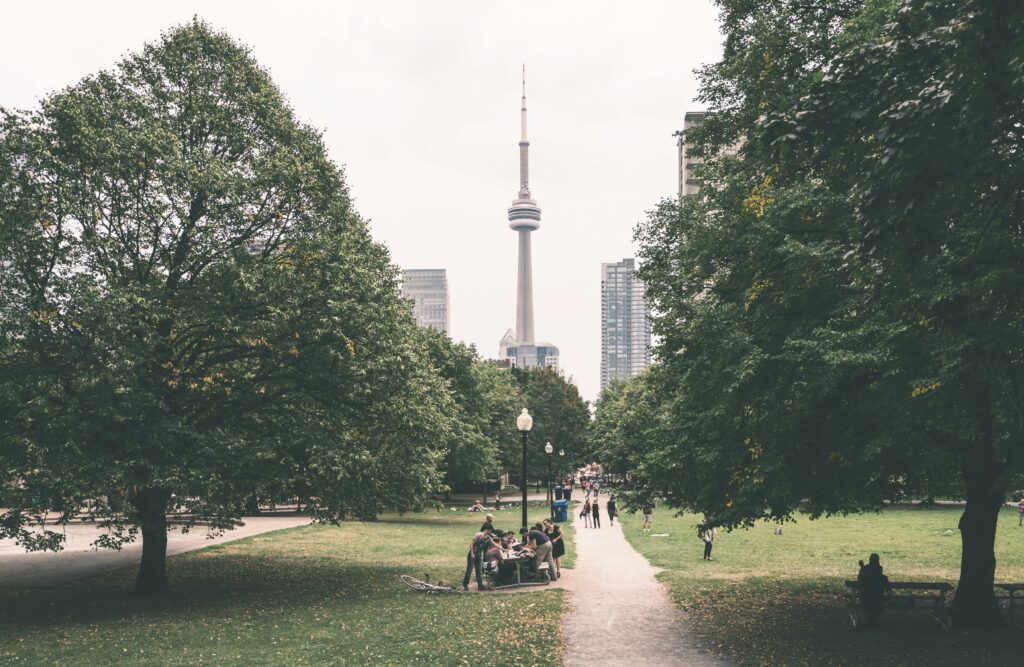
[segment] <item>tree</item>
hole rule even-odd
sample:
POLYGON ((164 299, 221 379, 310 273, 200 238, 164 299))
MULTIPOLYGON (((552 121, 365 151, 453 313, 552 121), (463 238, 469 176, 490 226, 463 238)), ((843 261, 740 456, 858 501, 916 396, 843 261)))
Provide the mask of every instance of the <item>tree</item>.
POLYGON ((662 468, 667 464, 650 456, 648 446, 671 441, 673 436, 664 429, 672 422, 664 417, 663 394, 658 386, 663 368, 657 365, 649 367, 642 375, 627 379, 614 379, 602 392, 596 403, 590 436, 593 459, 601 462, 605 470, 621 475, 632 474, 632 488, 620 491, 620 499, 625 506, 638 507, 650 501, 654 493, 648 483, 649 467, 662 468))
POLYGON ((685 138, 706 161, 700 195, 661 204, 638 231, 645 263, 642 272, 656 307, 661 365, 656 391, 668 426, 645 457, 650 484, 673 505, 705 513, 713 524, 735 527, 763 518, 784 519, 800 508, 815 516, 875 509, 883 500, 948 493, 965 496, 961 577, 953 606, 960 626, 999 622, 993 591, 995 522, 1010 478, 1021 471, 1021 373, 1024 285, 1020 274, 1022 195, 1022 7, 1010 2, 812 2, 723 0, 724 59, 702 71, 702 95, 713 113, 685 138))
POLYGON ((50 510, 64 523, 91 501, 105 495, 114 501, 90 515, 111 529, 97 545, 117 548, 141 534, 144 548, 135 591, 143 595, 165 591, 166 513, 172 510, 226 529, 252 494, 290 492, 306 495, 317 520, 373 516, 384 507, 411 508, 427 502, 440 482, 437 470, 439 451, 423 433, 447 434, 451 399, 440 377, 418 358, 411 314, 398 292, 396 271, 352 206, 340 169, 328 159, 319 133, 298 123, 279 91, 245 48, 198 20, 173 30, 116 66, 49 97, 33 112, 4 111, 0 128, 0 342, 0 459, 11 484, 2 486, 0 532, 29 548, 60 548, 60 533, 30 530, 50 510))
POLYGON ((445 447, 444 468, 446 485, 454 488, 483 482, 498 468, 499 454, 517 441, 515 434, 515 419, 522 404, 521 391, 508 374, 481 360, 474 347, 452 341, 446 334, 430 329, 420 329, 420 344, 430 362, 447 384, 454 402, 453 422, 457 425, 445 447))
MULTIPOLYGON (((525 404, 533 418, 533 427, 530 433, 530 442, 532 449, 527 454, 527 476, 536 480, 545 480, 548 474, 548 461, 543 449, 546 442, 551 442, 555 453, 552 459, 552 472, 567 473, 571 466, 581 463, 586 452, 590 415, 586 402, 582 399, 576 387, 557 372, 543 368, 511 369, 512 375, 524 394, 525 404), (559 455, 558 451, 565 451, 564 457, 559 455)), ((510 470, 519 471, 522 465, 522 447, 512 447, 505 451, 504 463, 510 470)))

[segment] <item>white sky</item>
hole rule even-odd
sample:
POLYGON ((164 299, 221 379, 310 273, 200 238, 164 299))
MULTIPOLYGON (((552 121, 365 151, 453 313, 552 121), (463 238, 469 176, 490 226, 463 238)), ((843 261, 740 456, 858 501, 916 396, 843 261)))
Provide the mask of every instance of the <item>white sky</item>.
POLYGON ((302 120, 324 130, 331 156, 344 167, 359 212, 371 221, 373 236, 390 248, 394 262, 406 268, 447 268, 453 338, 475 344, 484 356, 494 357, 503 332, 515 324, 516 240, 505 213, 517 191, 520 69, 526 63, 531 149, 530 187, 544 214, 533 239, 536 335, 561 347, 561 364, 589 401, 598 396, 600 353, 600 264, 634 256, 633 227, 663 197, 676 194, 677 157, 673 132, 681 128, 684 112, 696 109, 694 68, 719 59, 721 41, 711 0, 641 1, 637 2, 524 0, 518 2, 347 0, 339 2, 134 2, 22 2, 5 5, 0 34, 0 106, 28 108, 45 95, 104 67, 196 14, 252 47, 256 60, 269 69, 302 120))

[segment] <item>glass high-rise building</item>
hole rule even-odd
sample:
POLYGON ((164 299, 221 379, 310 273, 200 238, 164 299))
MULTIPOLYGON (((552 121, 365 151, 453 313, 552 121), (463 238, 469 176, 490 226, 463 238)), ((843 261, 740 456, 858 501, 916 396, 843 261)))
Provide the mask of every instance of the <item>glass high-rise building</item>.
POLYGON ((404 296, 413 300, 413 310, 414 318, 420 326, 433 328, 449 334, 449 295, 445 269, 403 269, 402 290, 404 296))
POLYGON ((602 298, 601 325, 601 385, 602 391, 614 378, 631 378, 643 372, 651 363, 651 329, 650 314, 643 283, 635 276, 635 259, 627 258, 619 262, 602 264, 601 284, 602 298))

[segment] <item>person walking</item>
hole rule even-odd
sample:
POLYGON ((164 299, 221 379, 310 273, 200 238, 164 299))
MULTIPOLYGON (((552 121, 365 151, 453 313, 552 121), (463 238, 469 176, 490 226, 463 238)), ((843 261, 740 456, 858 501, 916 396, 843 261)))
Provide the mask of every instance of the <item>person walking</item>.
POLYGON ((1019 503, 1018 507, 1019 517, 1019 526, 1024 525, 1024 498, 1022 498, 1019 503))
POLYGON ((713 527, 708 527, 707 525, 703 525, 699 533, 699 537, 704 543, 704 554, 703 559, 707 561, 714 560, 711 556, 713 546, 718 537, 717 529, 713 527))
POLYGON ((585 496, 585 500, 579 517, 583 518, 585 527, 591 527, 591 507, 590 503, 589 496, 585 496))
POLYGON ((609 524, 613 526, 614 524, 615 518, 617 515, 617 506, 616 501, 614 496, 611 496, 608 501, 606 505, 607 511, 609 518, 609 524))
POLYGON ((597 501, 596 496, 591 506, 592 510, 592 517, 593 527, 600 528, 600 508, 598 500, 597 501))
POLYGON ((649 502, 644 505, 642 510, 643 516, 643 524, 642 528, 644 532, 651 532, 653 522, 654 506, 654 502, 649 502))
POLYGON ((552 545, 552 555, 555 565, 557 578, 561 577, 560 558, 565 555, 564 533, 561 527, 557 525, 550 519, 544 519, 544 531, 551 541, 552 545))

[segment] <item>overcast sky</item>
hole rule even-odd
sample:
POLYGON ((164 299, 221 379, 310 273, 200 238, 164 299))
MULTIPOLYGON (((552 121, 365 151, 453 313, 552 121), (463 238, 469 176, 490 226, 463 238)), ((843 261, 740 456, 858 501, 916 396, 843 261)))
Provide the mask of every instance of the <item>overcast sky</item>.
POLYGON ((507 221, 507 209, 517 193, 520 69, 526 63, 531 149, 530 187, 543 213, 540 229, 533 234, 536 335, 561 348, 561 364, 589 401, 597 397, 600 373, 600 264, 635 255, 632 229, 659 200, 677 192, 677 156, 674 136, 686 111, 697 109, 694 68, 720 57, 721 40, 711 0, 622 2, 533 0, 513 2, 411 0, 407 1, 253 2, 22 2, 5 5, 0 40, 0 106, 28 108, 44 96, 114 62, 196 14, 252 47, 255 58, 270 71, 302 120, 323 130, 333 159, 344 166, 357 208, 370 221, 374 237, 389 246, 395 264, 410 268, 447 268, 453 338, 475 344, 484 357, 496 357, 499 339, 515 320, 516 238, 507 221))

